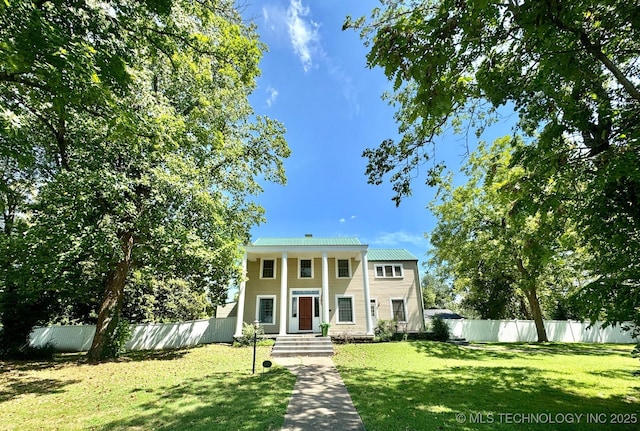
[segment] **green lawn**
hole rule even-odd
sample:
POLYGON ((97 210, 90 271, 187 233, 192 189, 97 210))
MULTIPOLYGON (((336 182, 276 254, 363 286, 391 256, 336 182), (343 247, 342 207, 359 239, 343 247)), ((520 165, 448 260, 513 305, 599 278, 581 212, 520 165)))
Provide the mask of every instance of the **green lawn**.
POLYGON ((367 429, 376 431, 389 430, 614 430, 640 430, 640 378, 631 374, 640 367, 640 362, 630 356, 632 345, 560 344, 495 344, 460 347, 441 343, 416 341, 378 344, 355 344, 336 346, 335 362, 367 429))
POLYGON ((285 369, 276 367, 262 374, 262 361, 268 357, 271 346, 258 347, 256 375, 251 374, 252 348, 237 348, 221 345, 209 345, 187 350, 156 352, 133 352, 116 361, 97 365, 79 363, 83 356, 67 355, 59 357, 52 363, 0 362, 0 430, 240 430, 278 430, 282 426, 285 412, 296 378, 285 369))

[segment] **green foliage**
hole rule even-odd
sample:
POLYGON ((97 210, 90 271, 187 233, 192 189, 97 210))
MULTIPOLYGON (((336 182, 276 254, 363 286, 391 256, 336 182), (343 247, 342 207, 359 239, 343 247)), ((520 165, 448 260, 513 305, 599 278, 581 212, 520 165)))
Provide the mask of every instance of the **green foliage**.
POLYGON ((35 346, 26 345, 8 356, 12 359, 16 359, 28 361, 51 361, 56 353, 56 349, 52 342, 48 342, 41 346, 35 346))
POLYGON ((122 313, 130 322, 142 323, 151 322, 175 322, 201 319, 212 315, 213 301, 221 298, 209 298, 208 294, 188 280, 171 278, 167 279, 160 279, 146 276, 141 270, 134 270, 125 291, 127 298, 122 313))
POLYGON ((109 337, 106 348, 106 358, 115 358, 126 352, 126 344, 131 337, 131 323, 119 314, 114 317, 116 319, 115 328, 111 337, 109 337))
MULTIPOLYGON (((259 42, 254 26, 245 23, 232 2, 171 0, 160 2, 134 2, 115 0, 104 4, 84 1, 63 3, 16 1, 6 2, 0 15, 0 150, 0 210, 3 214, 0 247, 11 252, 0 258, 0 297, 5 286, 16 286, 22 298, 44 298, 48 302, 40 319, 104 324, 121 308, 132 321, 183 319, 205 315, 216 303, 225 299, 228 286, 240 279, 240 246, 248 240, 251 227, 264 220, 264 210, 253 201, 263 180, 285 183, 283 161, 289 154, 281 123, 255 113, 247 100, 256 85, 259 60, 266 47, 259 42), (125 301, 142 306, 139 311, 125 301)), ((7 326, 2 308, 0 317, 7 326)))
POLYGON ((239 347, 252 345, 255 337, 261 338, 264 334, 264 328, 260 327, 256 330, 253 324, 243 322, 242 336, 234 340, 234 345, 239 347))
POLYGON ((425 272, 421 281, 421 286, 423 294, 423 300, 424 308, 452 308, 454 305, 455 297, 455 293, 452 286, 440 275, 436 272, 425 272))
MULTIPOLYGON (((514 133, 524 135, 526 144, 518 146, 511 163, 525 171, 511 171, 517 182, 502 178, 505 185, 518 186, 502 196, 511 198, 507 221, 526 230, 516 245, 530 250, 521 262, 537 280, 537 269, 552 260, 571 259, 574 252, 582 262, 575 273, 580 280, 581 291, 572 294, 580 314, 614 324, 630 320, 640 324, 638 305, 640 298, 640 207, 640 123, 636 120, 640 101, 638 54, 640 50, 640 19, 636 4, 624 1, 529 2, 421 0, 414 2, 389 1, 372 11, 370 18, 347 19, 343 28, 357 28, 370 50, 367 57, 369 67, 381 67, 393 86, 393 92, 383 96, 395 107, 400 139, 386 139, 376 148, 366 149, 368 182, 379 184, 387 178, 393 185, 396 204, 409 194, 416 169, 429 159, 439 138, 449 131, 481 134, 487 126, 500 119, 496 112, 514 110, 519 120, 514 133), (554 247, 563 230, 558 228, 560 220, 570 220, 574 238, 563 238, 563 248, 571 253, 557 254, 554 247), (535 226, 545 226, 541 236, 533 235, 535 226)), ((428 169, 427 185, 442 184, 441 165, 428 169)), ((470 192, 455 197, 460 200, 473 200, 476 196, 470 192)), ((497 222, 500 227, 502 218, 489 217, 487 229, 497 222)), ((513 276, 505 269, 504 278, 513 276)))
POLYGON ((434 339, 437 341, 446 342, 450 337, 450 330, 449 326, 445 320, 438 316, 435 316, 431 321, 431 331, 434 335, 434 339))
POLYGON ((390 320, 378 320, 374 332, 376 340, 384 342, 392 340, 395 336, 396 332, 396 328, 397 322, 390 320))
POLYGON ((497 140, 488 148, 482 144, 470 156, 465 171, 469 179, 465 185, 453 189, 447 181, 441 184, 437 199, 429 206, 438 220, 430 238, 433 248, 433 262, 446 268, 455 279, 455 288, 464 297, 463 305, 476 311, 484 318, 529 317, 536 321, 539 340, 544 341, 546 337, 542 320, 544 314, 539 297, 551 296, 556 291, 565 296, 580 286, 581 280, 575 276, 580 273, 583 256, 574 246, 577 231, 572 220, 554 212, 541 209, 541 204, 531 205, 532 197, 542 203, 556 199, 563 193, 552 183, 535 189, 529 179, 529 169, 514 162, 513 153, 525 145, 521 140, 506 137, 497 140), (522 306, 525 299, 528 307, 522 306))

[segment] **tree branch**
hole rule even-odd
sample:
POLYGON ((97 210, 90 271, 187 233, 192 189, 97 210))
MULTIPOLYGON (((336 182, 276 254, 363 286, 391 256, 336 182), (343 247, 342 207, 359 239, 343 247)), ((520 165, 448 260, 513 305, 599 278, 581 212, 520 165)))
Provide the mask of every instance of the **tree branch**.
POLYGON ((632 98, 639 102, 640 102, 640 92, 626 76, 622 72, 602 51, 599 45, 595 45, 589 40, 588 36, 584 31, 580 31, 580 38, 581 42, 587 51, 593 54, 614 76, 632 98))

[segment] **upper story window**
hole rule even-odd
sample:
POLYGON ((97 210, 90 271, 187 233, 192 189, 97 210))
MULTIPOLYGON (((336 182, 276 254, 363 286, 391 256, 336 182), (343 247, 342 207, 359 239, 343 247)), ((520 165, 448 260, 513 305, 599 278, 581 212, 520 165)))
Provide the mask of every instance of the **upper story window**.
POLYGON ((336 262, 336 277, 339 278, 347 278, 351 277, 350 260, 348 259, 337 259, 336 262))
POLYGON ((313 278, 313 261, 310 259, 299 259, 299 278, 313 278))
POLYGON ((262 259, 261 262, 261 278, 268 278, 272 279, 276 277, 276 271, 275 260, 273 259, 262 259))
POLYGON ((403 268, 402 264, 375 264, 375 274, 376 278, 399 278, 403 277, 403 268))

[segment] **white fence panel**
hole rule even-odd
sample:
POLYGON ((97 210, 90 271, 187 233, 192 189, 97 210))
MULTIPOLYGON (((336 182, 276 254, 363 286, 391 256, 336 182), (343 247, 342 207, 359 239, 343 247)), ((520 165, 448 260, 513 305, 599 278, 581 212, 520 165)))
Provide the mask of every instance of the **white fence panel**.
POLYGON ((57 325, 48 327, 38 327, 34 329, 30 336, 30 345, 34 347, 42 346, 48 343, 52 343, 55 347, 57 351, 66 352, 73 352, 88 351, 91 345, 95 332, 95 325, 84 325, 62 326, 57 325))
MULTIPOLYGON (((534 321, 528 320, 492 320, 452 319, 446 320, 450 327, 452 336, 464 338, 469 341, 488 342, 537 342, 537 334, 534 321)), ((558 342, 607 343, 639 343, 638 339, 632 337, 630 332, 624 330, 619 326, 602 328, 602 322, 597 322, 590 328, 588 322, 546 320, 545 327, 549 341, 558 342)))
MULTIPOLYGON (((218 342, 232 342, 235 329, 236 317, 221 319, 211 319, 176 323, 156 324, 141 324, 133 326, 131 337, 125 346, 129 350, 149 350, 179 348, 218 342)), ((83 325, 63 326, 57 325, 48 327, 39 327, 34 329, 30 337, 30 346, 42 346, 48 342, 52 343, 59 352, 80 352, 89 350, 95 331, 95 325, 83 325)))

